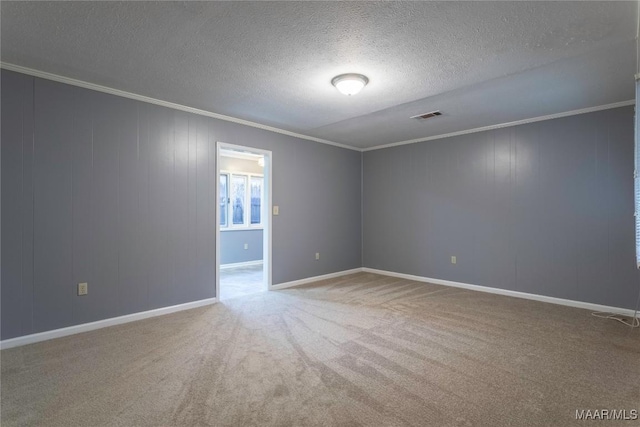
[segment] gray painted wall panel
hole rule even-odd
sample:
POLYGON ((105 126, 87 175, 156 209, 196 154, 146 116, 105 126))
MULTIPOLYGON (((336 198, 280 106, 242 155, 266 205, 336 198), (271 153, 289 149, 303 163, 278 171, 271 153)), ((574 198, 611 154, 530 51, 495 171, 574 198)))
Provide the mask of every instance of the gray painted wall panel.
POLYGON ((25 204, 31 204, 28 193, 23 192, 23 185, 24 179, 22 170, 23 158, 23 153, 28 135, 23 134, 24 118, 29 112, 25 110, 25 87, 33 83, 29 78, 11 72, 2 83, 2 219, 2 283, 1 294, 3 315, 16 320, 14 323, 2 322, 2 335, 19 335, 23 333, 23 320, 20 303, 25 285, 23 271, 24 248, 23 244, 22 215, 25 204))
POLYGON ((363 164, 364 265, 368 267, 613 306, 632 308, 638 288, 634 259, 633 208, 633 107, 628 107, 364 153, 363 164), (452 255, 459 257, 455 266, 449 262, 452 255))
MULTIPOLYGON (((34 85, 33 80, 23 77, 22 82, 23 93, 22 104, 23 117, 22 126, 22 139, 23 143, 22 150, 22 228, 22 296, 21 300, 22 330, 23 334, 33 333, 33 297, 34 275, 34 205, 33 201, 34 191, 34 136, 35 132, 34 115, 34 85)), ((7 123, 3 120, 3 127, 7 123)), ((2 281, 3 287, 6 282, 2 281)))
POLYGON ((75 133, 70 125, 75 119, 76 91, 48 81, 35 80, 35 146, 34 181, 34 333, 68 326, 72 324, 72 296, 74 292, 72 269, 72 154, 75 133))
POLYGON ((172 192, 173 156, 173 132, 170 133, 171 124, 173 120, 171 111, 160 107, 152 106, 145 106, 149 114, 149 209, 147 226, 149 245, 149 263, 148 296, 150 309, 171 305, 171 300, 166 296, 171 284, 171 278, 169 246, 170 205, 172 192))
POLYGON ((515 261, 516 269, 516 290, 535 289, 542 280, 542 272, 539 268, 544 248, 540 236, 536 231, 539 226, 540 211, 544 206, 544 201, 541 196, 540 159, 539 141, 540 135, 538 127, 518 127, 516 131, 516 148, 518 163, 514 195, 514 206, 515 224, 513 237, 515 241, 515 249, 517 256, 515 261), (527 143, 522 141, 531 141, 534 143, 527 143))
POLYGON ((100 93, 2 70, 2 272, 2 339, 215 296, 215 145, 217 140, 274 151, 274 203, 280 205, 282 214, 273 220, 274 284, 361 266, 360 188, 361 160, 360 153, 100 93), (77 282, 89 282, 89 295, 76 296, 77 282), (314 252, 322 252, 322 260, 315 261, 314 252), (27 136, 35 126, 35 139, 27 136), (29 150, 35 143, 35 160, 29 150))
POLYGON ((611 188, 609 203, 609 240, 610 280, 606 283, 611 290, 606 297, 606 301, 616 301, 626 295, 627 306, 632 307, 636 300, 639 279, 637 270, 628 267, 631 258, 635 257, 634 221, 633 214, 634 210, 633 189, 633 183, 631 179, 633 175, 633 143, 629 142, 623 149, 618 148, 618 141, 634 141, 634 127, 627 122, 633 118, 633 113, 629 110, 627 117, 612 114, 608 117, 611 123, 608 137, 609 173, 608 188, 611 188))
POLYGON ((194 213, 195 233, 194 282, 197 286, 194 290, 194 299, 201 299, 206 298, 208 291, 215 286, 215 266, 211 259, 214 249, 216 221, 214 207, 215 195, 210 197, 210 190, 215 190, 215 174, 212 169, 215 157, 215 145, 209 142, 209 130, 206 118, 194 116, 195 126, 195 153, 196 157, 195 172, 195 208, 194 213))
MULTIPOLYGON (((197 225, 196 218, 197 200, 196 196, 197 186, 197 145, 198 121, 196 116, 188 115, 188 133, 187 137, 188 147, 187 159, 188 163, 187 172, 187 218, 186 222, 187 230, 187 256, 185 268, 185 274, 191 283, 195 282, 196 278, 197 243, 197 225)), ((193 300, 197 299, 197 289, 189 288, 189 295, 187 301, 193 300)))
POLYGON ((218 184, 218 179, 216 173, 216 128, 210 120, 204 119, 206 124, 207 132, 207 147, 206 154, 208 161, 207 173, 208 179, 206 191, 207 195, 207 209, 209 213, 208 217, 203 221, 203 232, 206 239, 207 254, 202 256, 203 270, 206 274, 206 283, 200 286, 205 286, 207 290, 215 287, 215 281, 218 273, 216 269, 216 263, 210 261, 213 256, 215 260, 217 243, 216 228, 218 225, 216 215, 217 211, 216 188, 218 184))
POLYGON ((146 190, 141 181, 141 176, 138 169, 143 163, 140 158, 139 134, 140 119, 139 115, 140 105, 127 100, 119 108, 121 115, 119 130, 118 149, 118 289, 118 315, 146 310, 147 301, 146 276, 144 258, 143 234, 138 231, 142 224, 140 200, 142 195, 146 190))
POLYGON ((152 241, 150 234, 151 213, 150 206, 150 193, 151 189, 150 172, 151 143, 150 116, 149 109, 141 104, 137 104, 137 115, 138 119, 137 130, 138 135, 137 142, 137 157, 136 168, 138 188, 137 207, 138 217, 135 223, 135 255, 138 265, 138 279, 135 285, 139 296, 143 301, 142 305, 144 311, 150 307, 149 288, 151 265, 150 261, 152 251, 151 247, 152 241))
POLYGON ((222 265, 254 261, 263 259, 263 232, 260 228, 259 230, 249 230, 221 231, 220 236, 220 261, 222 265), (248 249, 244 249, 244 243, 248 244, 248 249))
POLYGON ((82 319, 86 322, 120 315, 118 308, 120 286, 119 279, 119 241, 120 237, 119 220, 119 206, 120 202, 119 185, 120 167, 119 154, 125 116, 122 109, 126 104, 123 99, 108 95, 97 98, 93 105, 93 178, 92 187, 93 225, 92 229, 93 237, 92 277, 89 281, 89 294, 86 298, 89 308, 86 313, 88 318, 82 319))
POLYGON ((167 291, 167 295, 170 300, 183 302, 185 296, 182 288, 184 284, 183 280, 188 280, 187 266, 189 238, 187 225, 188 221, 188 120, 186 112, 174 112, 174 138, 173 142, 174 158, 174 166, 172 192, 171 214, 170 225, 170 234, 169 238, 172 242, 170 255, 171 265, 171 283, 167 291))
POLYGON ((78 107, 74 124, 76 137, 73 142, 72 170, 73 180, 72 185, 73 215, 72 219, 73 231, 73 280, 71 285, 83 282, 89 282, 89 293, 86 297, 78 298, 75 293, 71 294, 73 314, 72 315, 73 323, 77 323, 92 319, 92 306, 96 304, 93 284, 90 280, 93 276, 93 258, 94 252, 93 235, 93 154, 93 128, 92 93, 87 91, 76 91, 76 100, 78 107))

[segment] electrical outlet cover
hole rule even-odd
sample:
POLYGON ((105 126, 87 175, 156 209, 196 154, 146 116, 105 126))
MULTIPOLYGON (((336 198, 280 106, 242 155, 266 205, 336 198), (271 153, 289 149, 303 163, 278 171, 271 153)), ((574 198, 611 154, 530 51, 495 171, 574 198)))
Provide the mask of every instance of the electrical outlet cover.
POLYGON ((78 295, 80 296, 89 294, 88 293, 88 283, 84 282, 78 284, 78 295))

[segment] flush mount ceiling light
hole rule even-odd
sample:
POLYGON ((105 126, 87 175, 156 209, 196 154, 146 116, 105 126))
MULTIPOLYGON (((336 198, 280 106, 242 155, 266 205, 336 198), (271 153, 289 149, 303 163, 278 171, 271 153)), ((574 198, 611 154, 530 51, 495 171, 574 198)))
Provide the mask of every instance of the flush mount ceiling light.
POLYGON ((363 75, 350 73, 351 74, 344 74, 334 77, 331 82, 340 92, 346 95, 350 96, 359 93, 368 82, 369 81, 367 77, 363 75))

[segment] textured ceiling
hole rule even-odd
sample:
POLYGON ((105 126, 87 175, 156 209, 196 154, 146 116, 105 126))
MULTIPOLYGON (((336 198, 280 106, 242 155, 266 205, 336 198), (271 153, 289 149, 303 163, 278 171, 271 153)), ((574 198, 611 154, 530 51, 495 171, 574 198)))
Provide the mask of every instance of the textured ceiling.
POLYGON ((248 120, 356 147, 364 148, 633 99, 636 63, 637 2, 175 2, 2 2, 1 7, 1 61, 248 120), (367 74, 371 83, 356 97, 344 97, 329 84, 332 77, 346 72, 367 74), (420 123, 407 117, 436 109, 443 110, 444 116, 420 123))

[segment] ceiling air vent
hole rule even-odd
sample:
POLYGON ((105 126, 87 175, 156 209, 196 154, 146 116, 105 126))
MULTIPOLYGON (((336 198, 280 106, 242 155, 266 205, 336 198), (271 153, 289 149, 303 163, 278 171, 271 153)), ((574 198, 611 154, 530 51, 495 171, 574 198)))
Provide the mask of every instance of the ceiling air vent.
POLYGON ((443 114, 439 111, 438 110, 434 111, 417 115, 410 117, 411 119, 415 119, 422 120, 427 119, 438 116, 440 116, 443 114))

